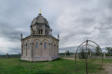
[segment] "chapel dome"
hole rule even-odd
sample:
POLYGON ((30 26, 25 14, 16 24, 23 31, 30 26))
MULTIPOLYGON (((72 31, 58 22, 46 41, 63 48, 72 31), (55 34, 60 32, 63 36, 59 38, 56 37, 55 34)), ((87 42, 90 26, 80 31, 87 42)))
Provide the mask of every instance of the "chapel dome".
POLYGON ((39 13, 39 15, 35 18, 33 20, 31 25, 40 24, 44 24, 48 26, 49 26, 47 19, 43 17, 41 13, 39 13))

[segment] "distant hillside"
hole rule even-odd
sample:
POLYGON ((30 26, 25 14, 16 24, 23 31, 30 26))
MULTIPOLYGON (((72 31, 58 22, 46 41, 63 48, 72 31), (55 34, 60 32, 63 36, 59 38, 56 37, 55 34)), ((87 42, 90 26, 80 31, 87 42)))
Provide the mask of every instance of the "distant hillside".
POLYGON ((10 55, 11 54, 15 54, 13 55, 18 54, 22 53, 21 52, 21 50, 19 49, 13 49, 13 48, 6 51, 8 52, 5 51, 6 52, 0 51, 0 55, 6 55, 8 53, 10 55))
POLYGON ((68 50, 70 52, 74 53, 76 51, 77 47, 63 47, 65 48, 60 48, 59 51, 61 53, 63 53, 68 50))
MULTIPOLYGON (((59 53, 63 53, 67 51, 68 49, 68 51, 73 53, 76 52, 77 47, 65 47, 63 48, 59 48, 59 53)), ((107 52, 108 51, 104 49, 106 48, 101 48, 103 52, 107 52)))
MULTIPOLYGON (((72 53, 76 52, 77 47, 66 47, 62 48, 59 48, 59 53, 63 53, 68 50, 70 50, 68 51, 72 53)), ((7 51, 9 55, 10 54, 17 54, 22 53, 20 51, 22 50, 19 49, 13 49, 9 51, 7 51)), ((7 53, 0 51, 0 55, 6 55, 7 53)), ((104 47, 103 49, 102 47, 103 52, 107 52, 104 47)))

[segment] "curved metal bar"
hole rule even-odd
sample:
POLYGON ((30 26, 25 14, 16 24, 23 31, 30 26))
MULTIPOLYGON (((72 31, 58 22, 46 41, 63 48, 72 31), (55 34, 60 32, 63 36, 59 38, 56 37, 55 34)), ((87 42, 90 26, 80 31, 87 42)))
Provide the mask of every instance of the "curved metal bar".
POLYGON ((87 40, 95 44, 100 47, 97 43, 91 40, 87 40))
MULTIPOLYGON (((96 46, 100 48, 102 54, 102 51, 99 45, 97 43, 91 40, 88 40, 88 46, 95 47, 92 45, 89 44, 89 42, 91 42, 94 43, 96 46)), ((77 48, 75 53, 75 62, 76 62, 76 57, 78 52, 77 52, 78 50, 82 45, 85 46, 85 44, 84 43, 86 43, 86 41, 83 42, 77 48), (84 44, 84 45, 83 44, 84 44)), ((103 58, 103 55, 102 55, 102 58, 103 58)), ((103 61, 102 61, 103 62, 103 61)))
POLYGON ((89 40, 90 41, 96 44, 96 46, 97 44, 100 49, 102 54, 102 67, 103 65, 103 60, 104 60, 103 56, 103 52, 100 47, 96 42, 89 40))
MULTIPOLYGON (((95 46, 88 44, 88 46, 95 47, 95 46)), ((84 46, 86 46, 85 44, 84 46)))
MULTIPOLYGON (((90 51, 91 53, 91 50, 87 48, 91 47, 96 47, 94 46, 88 43, 90 42, 96 45, 97 48, 98 47, 100 50, 102 54, 102 51, 99 45, 95 42, 91 40, 87 40, 83 42, 77 47, 75 54, 75 63, 76 65, 76 61, 79 48, 82 50, 84 50, 83 47, 86 46, 86 49, 88 53, 90 51)), ((88 58, 85 58, 86 70, 86 74, 88 74, 88 58)), ((100 66, 103 66, 103 53, 102 56, 102 65, 100 66)), ((88 57, 88 54, 87 55, 88 57)))
POLYGON ((75 54, 75 62, 76 64, 76 60, 77 52, 79 47, 87 41, 85 41, 81 43, 77 48, 75 54))

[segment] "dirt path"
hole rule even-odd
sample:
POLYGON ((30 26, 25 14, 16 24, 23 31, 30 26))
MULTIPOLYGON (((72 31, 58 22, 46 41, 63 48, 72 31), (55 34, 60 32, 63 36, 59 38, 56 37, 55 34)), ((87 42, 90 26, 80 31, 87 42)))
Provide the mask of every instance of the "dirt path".
POLYGON ((105 70, 107 74, 112 74, 112 64, 105 64, 104 66, 104 70, 105 70))
POLYGON ((69 58, 63 57, 63 59, 74 60, 74 58, 69 58))

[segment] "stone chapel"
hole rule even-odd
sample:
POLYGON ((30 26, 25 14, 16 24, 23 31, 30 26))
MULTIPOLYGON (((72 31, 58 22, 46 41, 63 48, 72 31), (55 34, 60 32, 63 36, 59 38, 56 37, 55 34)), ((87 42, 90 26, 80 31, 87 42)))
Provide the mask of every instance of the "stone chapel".
POLYGON ((50 27, 48 22, 46 18, 43 17, 41 13, 39 13, 37 17, 33 19, 33 20, 30 27, 31 29, 31 34, 27 37, 23 38, 21 33, 21 60, 32 61, 51 61, 58 58, 59 57, 58 53, 59 47, 59 38, 54 38, 56 37, 52 36, 52 29, 50 27))

